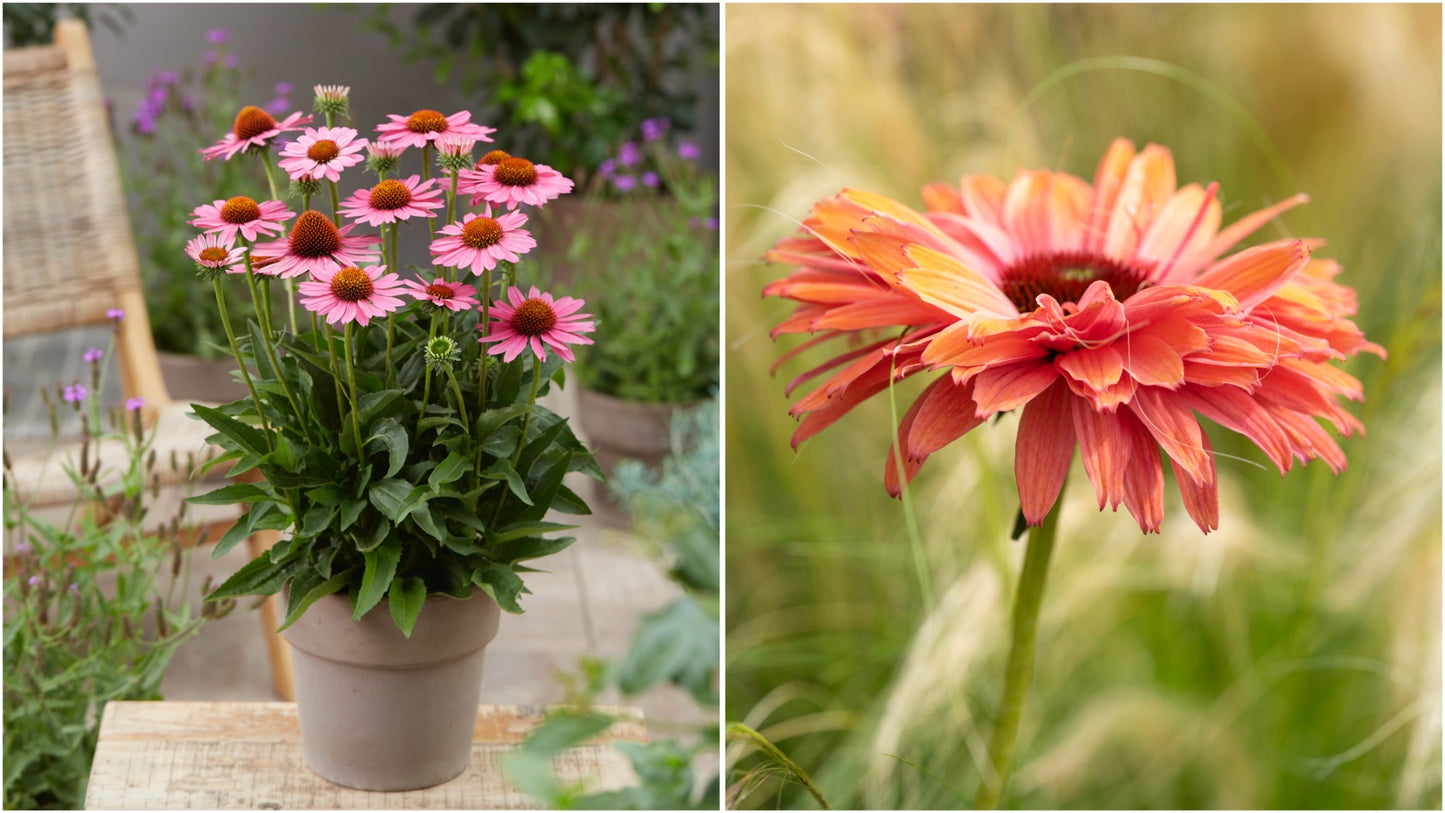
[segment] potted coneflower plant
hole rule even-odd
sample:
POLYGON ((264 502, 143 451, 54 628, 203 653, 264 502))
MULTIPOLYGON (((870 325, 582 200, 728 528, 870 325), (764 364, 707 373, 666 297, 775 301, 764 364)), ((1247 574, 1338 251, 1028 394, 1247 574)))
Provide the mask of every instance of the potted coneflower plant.
POLYGON ((262 479, 228 485, 192 501, 249 504, 249 511, 215 548, 218 556, 256 530, 284 530, 281 541, 223 583, 211 598, 286 593, 283 633, 292 644, 300 725, 307 765, 331 782, 372 791, 431 786, 458 775, 467 765, 479 696, 483 649, 496 633, 500 612, 521 613, 526 562, 562 550, 573 541, 548 513, 588 513, 588 506, 562 482, 568 472, 599 472, 566 420, 538 403, 594 328, 581 300, 540 291, 520 274, 519 260, 536 244, 526 229, 531 210, 571 190, 572 183, 550 168, 513 155, 474 160, 472 151, 495 131, 472 122, 469 114, 423 110, 392 116, 368 134, 336 122, 348 114, 349 87, 317 86, 315 106, 324 123, 296 112, 279 121, 255 106, 238 111, 232 130, 202 153, 209 159, 249 161, 271 192, 267 201, 238 196, 196 205, 194 224, 202 230, 187 250, 211 284, 249 397, 213 408, 193 404, 194 415, 212 426, 232 476, 258 470, 262 479), (242 285, 261 306, 256 320, 237 325, 225 312, 224 286, 242 285), (402 232, 429 243, 432 268, 401 270, 394 264, 402 232), (465 213, 456 200, 468 194, 482 210, 465 213), (291 140, 273 156, 280 135, 291 140))
POLYGON ((580 422, 605 472, 622 459, 638 459, 655 467, 670 451, 668 427, 674 412, 707 399, 718 384, 718 255, 715 183, 713 177, 699 166, 700 151, 695 143, 671 143, 666 119, 647 119, 640 125, 640 138, 626 142, 595 171, 589 195, 610 205, 592 211, 597 217, 581 225, 570 252, 593 259, 592 273, 576 281, 598 317, 597 343, 584 352, 578 366, 580 422))

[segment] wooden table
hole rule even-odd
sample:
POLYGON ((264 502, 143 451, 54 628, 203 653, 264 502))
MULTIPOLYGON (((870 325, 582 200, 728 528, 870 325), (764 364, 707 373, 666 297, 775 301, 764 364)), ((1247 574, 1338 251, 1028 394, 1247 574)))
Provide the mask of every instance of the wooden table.
MULTIPOLYGON (((402 792, 366 792, 333 785, 305 767, 294 703, 202 702, 111 702, 105 707, 86 799, 87 809, 495 809, 536 807, 536 803, 513 788, 504 778, 497 759, 541 721, 545 708, 536 706, 480 706, 478 712, 471 760, 467 770, 455 779, 432 788, 402 792)), ((636 782, 628 760, 608 744, 617 741, 648 741, 641 711, 633 708, 599 709, 622 718, 603 736, 561 754, 554 762, 563 783, 585 781, 589 791, 617 789, 636 782)))

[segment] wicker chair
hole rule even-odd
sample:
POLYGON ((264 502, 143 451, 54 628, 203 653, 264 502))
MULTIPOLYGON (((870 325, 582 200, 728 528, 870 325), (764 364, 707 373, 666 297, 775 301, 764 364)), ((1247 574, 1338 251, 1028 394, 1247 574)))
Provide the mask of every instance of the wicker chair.
MULTIPOLYGON (((124 317, 117 326, 116 355, 124 396, 144 398, 143 420, 155 429, 156 471, 162 489, 146 519, 151 528, 170 521, 179 511, 191 470, 186 460, 202 461, 222 451, 204 443, 211 430, 203 422, 186 417, 187 406, 168 397, 150 330, 142 284, 99 78, 84 23, 69 19, 56 24, 54 45, 4 51, 3 335, 7 338, 106 324, 111 309, 123 309, 124 317)), ((60 461, 76 458, 75 448, 24 454, 6 444, 13 472, 8 486, 35 511, 72 504, 77 492, 60 461)), ((275 601, 262 605, 273 682, 278 693, 291 700, 290 652, 274 631, 277 625, 275 601)), ((223 530, 240 515, 235 506, 188 508, 188 524, 217 523, 223 530)), ((101 471, 113 470, 124 460, 124 445, 113 439, 100 444, 101 471)), ((248 541, 255 556, 275 541, 274 531, 248 541)))

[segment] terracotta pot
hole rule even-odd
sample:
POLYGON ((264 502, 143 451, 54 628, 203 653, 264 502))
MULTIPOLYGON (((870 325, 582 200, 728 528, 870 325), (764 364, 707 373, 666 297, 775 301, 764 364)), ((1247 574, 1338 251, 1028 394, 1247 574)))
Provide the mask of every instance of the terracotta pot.
POLYGON ((232 373, 236 368, 235 360, 228 356, 207 360, 188 355, 169 353, 157 353, 161 374, 168 393, 173 400, 185 402, 223 403, 248 397, 249 393, 244 383, 233 380, 232 373))
POLYGON ((385 601, 353 623, 348 597, 334 594, 315 602, 294 625, 281 633, 292 645, 296 694, 305 760, 312 771, 335 784, 363 790, 398 791, 434 786, 460 775, 468 765, 480 693, 484 649, 497 633, 500 608, 487 594, 477 590, 469 600, 438 596, 427 598, 409 640, 396 628, 385 601))
MULTIPOLYGON (((582 430, 593 449, 595 458, 605 474, 611 478, 618 463, 625 459, 635 459, 654 469, 659 468, 671 450, 670 421, 676 412, 690 408, 696 404, 645 403, 625 400, 583 387, 578 390, 578 419, 582 430)), ((592 504, 602 522, 613 527, 627 527, 630 522, 613 500, 607 483, 594 481, 592 504)))

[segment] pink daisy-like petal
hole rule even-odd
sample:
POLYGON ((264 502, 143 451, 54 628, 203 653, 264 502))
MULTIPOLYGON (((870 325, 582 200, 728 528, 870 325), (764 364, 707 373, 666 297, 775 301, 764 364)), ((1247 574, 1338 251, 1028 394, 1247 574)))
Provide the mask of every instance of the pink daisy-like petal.
POLYGON ((546 165, 534 164, 526 159, 512 156, 493 164, 481 164, 476 170, 464 170, 459 175, 458 193, 474 193, 470 203, 475 206, 485 203, 514 207, 522 203, 540 207, 550 200, 572 191, 574 183, 559 172, 546 165))
POLYGON ((449 282, 439 277, 430 283, 417 280, 407 280, 402 282, 408 293, 415 299, 428 302, 437 307, 457 311, 467 310, 480 304, 474 287, 466 284, 449 282))
POLYGON ((526 215, 518 210, 493 217, 489 206, 484 215, 469 213, 461 222, 447 225, 430 247, 435 262, 446 267, 467 268, 477 275, 496 266, 499 261, 515 262, 538 244, 527 230, 521 228, 527 221, 526 215))
POLYGON ((420 175, 413 175, 404 180, 389 179, 381 181, 372 188, 359 190, 342 202, 338 212, 356 221, 373 226, 405 220, 415 216, 436 217, 432 210, 444 207, 443 190, 435 186, 437 178, 420 181, 420 175))
POLYGON ((312 120, 311 116, 295 112, 278 123, 269 113, 255 106, 246 106, 238 113, 232 131, 211 147, 203 148, 199 151, 207 161, 219 158, 228 160, 251 147, 264 147, 280 133, 297 130, 312 120))
POLYGON ((187 244, 185 251, 199 266, 209 269, 223 269, 230 274, 244 273, 245 247, 234 246, 220 234, 208 232, 190 240, 187 244))
POLYGON ((339 180, 341 171, 346 168, 362 162, 365 158, 360 154, 367 146, 367 139, 357 139, 358 132, 354 129, 343 127, 324 127, 317 129, 307 127, 301 137, 286 145, 278 165, 294 180, 309 178, 317 180, 325 178, 334 182, 339 180))
POLYGON ((382 240, 376 235, 349 235, 357 224, 349 224, 338 230, 329 217, 315 210, 309 210, 298 217, 287 238, 257 245, 255 249, 257 254, 270 260, 264 273, 286 278, 322 271, 330 271, 347 266, 357 266, 365 262, 380 259, 380 251, 372 247, 382 240))
POLYGON ((445 117, 436 110, 421 109, 406 117, 388 113, 389 122, 376 127, 380 139, 408 147, 423 147, 444 134, 455 134, 487 142, 492 140, 489 136, 496 129, 470 123, 470 111, 461 111, 445 117))
POLYGON ((210 204, 197 207, 189 224, 220 235, 226 242, 234 242, 238 233, 248 241, 255 241, 260 234, 280 234, 283 230, 282 222, 294 216, 283 202, 270 200, 259 202, 245 196, 238 196, 225 200, 217 200, 210 204))
POLYGON ((383 274, 386 266, 369 266, 365 268, 348 266, 315 272, 312 280, 301 282, 298 287, 302 305, 308 310, 324 315, 328 324, 355 322, 365 327, 371 318, 385 315, 400 308, 404 303, 399 297, 405 291, 396 274, 383 274))
POLYGON ((509 289, 506 295, 507 302, 498 301, 492 310, 493 321, 487 328, 487 335, 480 337, 478 341, 495 343, 487 352, 492 355, 502 355, 504 361, 511 362, 525 350, 530 349, 539 360, 546 361, 548 346, 566 361, 573 361, 575 357, 569 345, 592 344, 592 340, 581 335, 595 330, 590 314, 577 314, 574 307, 571 317, 560 314, 551 295, 539 291, 534 285, 525 296, 518 287, 509 289))

